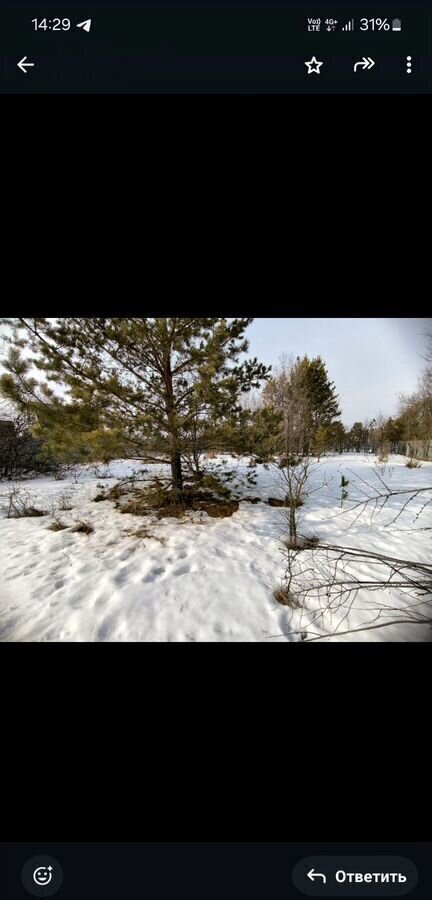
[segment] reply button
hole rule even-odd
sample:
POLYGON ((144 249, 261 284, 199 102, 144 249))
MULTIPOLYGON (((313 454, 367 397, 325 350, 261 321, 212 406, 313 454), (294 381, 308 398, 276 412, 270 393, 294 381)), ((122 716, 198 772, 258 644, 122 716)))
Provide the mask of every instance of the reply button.
POLYGON ((316 856, 305 858, 299 861, 294 868, 292 877, 295 887, 304 894, 315 897, 395 897, 407 894, 417 885, 419 877, 417 868, 411 860, 397 856, 316 856))

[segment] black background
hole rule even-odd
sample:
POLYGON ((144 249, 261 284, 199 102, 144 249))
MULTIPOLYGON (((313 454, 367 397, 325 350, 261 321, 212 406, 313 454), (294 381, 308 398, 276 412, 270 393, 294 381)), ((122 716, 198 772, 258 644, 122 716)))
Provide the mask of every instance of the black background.
MULTIPOLYGON (((128 96, 116 97, 3 96, 0 101, 1 117, 0 146, 17 148, 25 156, 31 151, 59 145, 67 152, 69 148, 94 146, 100 153, 105 148, 116 154, 119 149, 145 145, 149 148, 163 145, 168 153, 172 147, 178 154, 184 148, 206 146, 210 152, 213 147, 269 148, 279 146, 304 149, 318 166, 317 152, 349 145, 355 153, 360 148, 384 147, 413 154, 414 148, 429 148, 431 141, 431 102, 428 96, 315 96, 292 96, 285 98, 269 97, 155 97, 137 98, 128 96)), ((388 156, 388 165, 395 165, 394 156, 388 156)), ((408 160, 400 159, 400 165, 405 168, 408 160)), ((75 160, 67 174, 77 166, 75 160)))
POLYGON ((2 651, 5 680, 3 718, 6 728, 1 827, 1 839, 9 841, 251 841, 424 841, 430 839, 428 761, 428 721, 427 680, 429 645, 365 644, 325 645, 313 654, 296 645, 288 658, 274 647, 242 647, 231 660, 231 646, 216 651, 212 645, 202 645, 188 662, 180 647, 141 645, 4 645, 2 651), (268 663, 257 662, 257 651, 268 654, 268 663))

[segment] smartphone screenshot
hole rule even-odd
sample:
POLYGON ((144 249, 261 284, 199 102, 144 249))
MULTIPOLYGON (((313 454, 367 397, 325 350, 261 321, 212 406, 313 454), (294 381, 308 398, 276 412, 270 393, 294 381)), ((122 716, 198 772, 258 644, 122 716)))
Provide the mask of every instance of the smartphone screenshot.
POLYGON ((271 900, 430 899, 432 895, 432 846, 429 821, 429 668, 420 670, 432 635, 432 572, 430 546, 432 523, 432 324, 430 318, 350 318, 61 316, 0 318, 0 641, 3 664, 0 871, 0 900, 271 900), (231 673, 211 644, 262 643, 243 664, 239 648, 231 651, 237 668, 231 673), (256 665, 253 654, 259 652, 269 663, 256 665), (204 654, 216 653, 206 672, 204 654), (196 646, 160 648, 160 643, 196 646))
POLYGON ((41 0, 4 0, 0 14, 0 94, 209 95, 263 95, 378 94, 409 95, 430 93, 432 81, 431 35, 432 13, 427 0, 353 0, 343 3, 338 0, 193 0, 89 0, 85 2, 41 0))

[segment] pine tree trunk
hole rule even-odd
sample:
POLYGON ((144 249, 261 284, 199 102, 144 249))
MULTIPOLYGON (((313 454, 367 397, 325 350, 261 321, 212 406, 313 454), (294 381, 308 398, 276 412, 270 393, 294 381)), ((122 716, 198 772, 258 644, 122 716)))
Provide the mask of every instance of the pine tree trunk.
POLYGON ((182 492, 183 488, 183 480, 181 462, 181 458, 180 454, 178 450, 174 449, 171 454, 171 471, 173 487, 174 490, 182 492))
POLYGON ((183 481, 181 460, 181 456, 179 446, 178 432, 176 422, 175 405, 174 390, 172 374, 170 353, 168 349, 165 359, 164 372, 164 377, 166 392, 166 398, 165 398, 171 449, 170 458, 172 482, 173 490, 182 493, 183 489, 183 481))

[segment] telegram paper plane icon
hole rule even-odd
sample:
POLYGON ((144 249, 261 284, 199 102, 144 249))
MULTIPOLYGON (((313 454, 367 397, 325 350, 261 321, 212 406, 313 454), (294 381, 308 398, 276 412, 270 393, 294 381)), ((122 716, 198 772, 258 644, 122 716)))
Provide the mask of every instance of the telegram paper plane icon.
POLYGON ((78 22, 76 27, 81 28, 86 32, 90 32, 91 25, 92 21, 93 20, 89 19, 79 23, 78 22))

